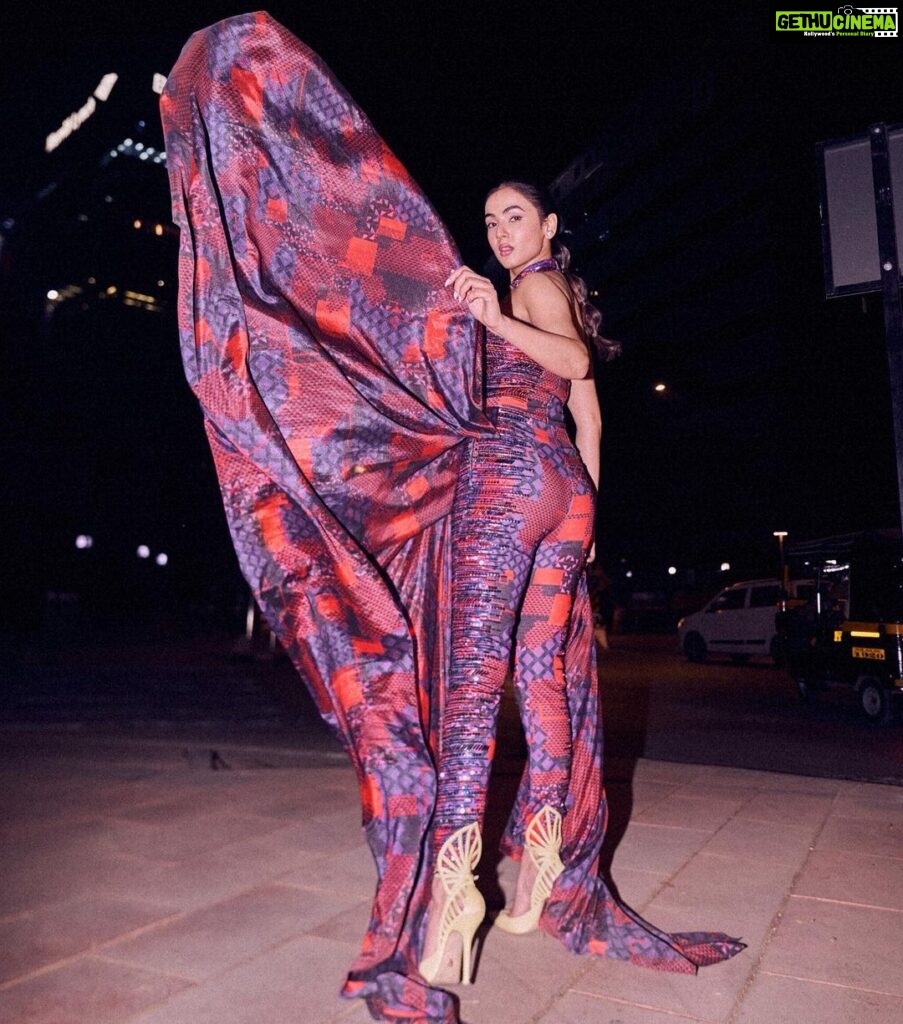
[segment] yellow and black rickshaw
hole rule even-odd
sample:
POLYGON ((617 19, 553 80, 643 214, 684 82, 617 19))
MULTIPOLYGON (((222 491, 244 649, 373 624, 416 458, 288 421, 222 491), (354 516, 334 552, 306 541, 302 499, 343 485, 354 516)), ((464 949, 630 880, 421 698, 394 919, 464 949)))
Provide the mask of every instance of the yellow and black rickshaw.
POLYGON ((831 685, 852 686, 861 712, 870 723, 889 724, 903 703, 903 542, 899 531, 885 530, 842 535, 787 546, 788 571, 817 581, 809 601, 789 605, 777 616, 789 670, 802 699, 809 701, 831 685))

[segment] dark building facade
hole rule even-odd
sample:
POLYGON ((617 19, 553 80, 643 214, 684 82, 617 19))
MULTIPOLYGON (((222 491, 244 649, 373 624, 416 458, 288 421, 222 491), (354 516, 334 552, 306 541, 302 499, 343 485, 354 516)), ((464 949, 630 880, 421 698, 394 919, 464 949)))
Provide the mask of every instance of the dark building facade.
POLYGON ((44 157, 36 161, 32 188, 4 213, 4 253, 2 291, 13 371, 9 386, 12 418, 4 447, 13 482, 7 511, 17 533, 11 587, 21 595, 11 605, 27 621, 45 613, 47 600, 76 600, 96 610, 158 615, 234 576, 224 522, 215 518, 218 496, 199 414, 181 369, 175 316, 178 237, 171 217, 165 157, 157 107, 162 76, 137 70, 115 81, 106 99, 88 105, 75 95, 71 119, 42 138, 44 157))

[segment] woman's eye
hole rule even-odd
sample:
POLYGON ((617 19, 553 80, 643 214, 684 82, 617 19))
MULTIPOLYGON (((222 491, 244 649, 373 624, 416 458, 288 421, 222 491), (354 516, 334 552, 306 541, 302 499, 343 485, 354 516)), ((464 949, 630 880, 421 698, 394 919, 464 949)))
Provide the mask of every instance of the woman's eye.
POLYGON ((510 222, 516 222, 523 218, 519 215, 512 215, 510 218, 510 222))

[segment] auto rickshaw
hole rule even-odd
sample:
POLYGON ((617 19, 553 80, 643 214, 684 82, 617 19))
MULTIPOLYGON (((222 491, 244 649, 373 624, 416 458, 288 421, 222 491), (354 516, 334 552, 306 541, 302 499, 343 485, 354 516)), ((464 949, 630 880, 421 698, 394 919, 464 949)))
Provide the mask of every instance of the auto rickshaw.
POLYGON ((900 531, 884 530, 856 533, 787 545, 788 570, 814 578, 817 583, 808 601, 787 606, 778 616, 778 627, 782 635, 789 671, 803 701, 815 700, 819 693, 834 685, 851 687, 866 721, 876 724, 890 724, 903 703, 903 543, 900 531))

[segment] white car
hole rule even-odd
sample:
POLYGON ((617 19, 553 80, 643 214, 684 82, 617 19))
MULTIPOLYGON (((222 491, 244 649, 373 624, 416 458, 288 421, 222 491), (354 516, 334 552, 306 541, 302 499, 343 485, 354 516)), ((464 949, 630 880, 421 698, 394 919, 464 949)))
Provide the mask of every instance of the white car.
MULTIPOLYGON (((736 661, 745 661, 754 656, 771 656, 777 663, 782 657, 781 641, 777 633, 775 619, 782 597, 780 580, 774 579, 761 579, 736 583, 724 589, 698 612, 686 616, 678 622, 678 632, 681 650, 690 661, 701 662, 710 654, 726 654, 736 661)), ((804 597, 806 586, 811 586, 811 581, 794 581, 789 585, 792 597, 804 597)))

